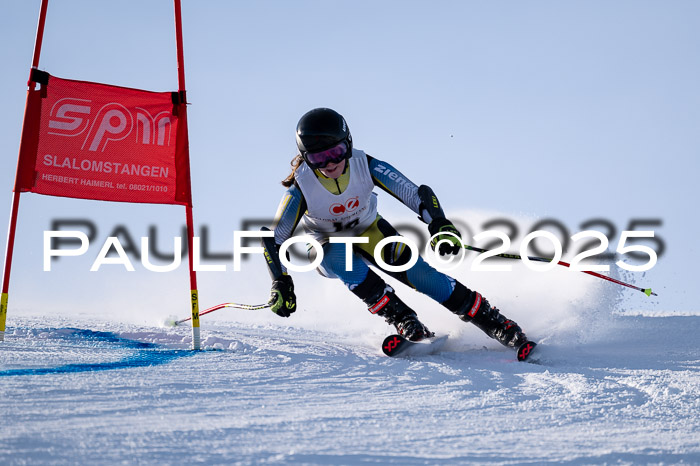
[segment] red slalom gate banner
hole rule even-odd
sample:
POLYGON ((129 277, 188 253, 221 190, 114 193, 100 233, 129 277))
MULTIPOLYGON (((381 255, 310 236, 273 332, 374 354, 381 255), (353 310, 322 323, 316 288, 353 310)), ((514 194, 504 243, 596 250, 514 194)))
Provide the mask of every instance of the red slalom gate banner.
MULTIPOLYGON (((0 298, 0 341, 4 340, 11 269, 21 192, 30 192, 47 195, 108 201, 184 205, 185 209, 189 251, 194 249, 194 227, 190 177, 181 4, 180 0, 174 0, 175 37, 177 57, 178 91, 159 93, 89 82, 60 79, 38 69, 49 0, 41 0, 41 4, 32 60, 7 240, 0 298)), ((192 348, 200 350, 199 306, 196 275, 193 254, 189 254, 190 298, 192 317, 192 348)))
POLYGON ((89 82, 61 79, 40 71, 34 71, 43 87, 31 93, 28 103, 25 123, 35 131, 24 131, 15 191, 26 191, 47 195, 121 202, 191 205, 186 123, 178 118, 180 105, 179 93, 146 91, 89 82))

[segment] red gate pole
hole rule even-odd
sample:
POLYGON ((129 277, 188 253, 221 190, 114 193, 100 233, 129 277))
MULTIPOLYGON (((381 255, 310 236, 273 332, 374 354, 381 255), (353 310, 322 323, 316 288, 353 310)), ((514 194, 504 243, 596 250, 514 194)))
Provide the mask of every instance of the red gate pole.
MULTIPOLYGON (((189 174, 189 151, 188 142, 186 139, 185 143, 187 148, 188 160, 188 168, 187 187, 189 195, 189 201, 186 207, 186 221, 188 237, 189 265, 191 298, 193 349, 200 350, 200 330, 198 296, 196 272, 194 270, 194 253, 193 240, 194 232, 192 208, 191 182, 191 178, 189 174)), ((174 0, 177 52, 178 80, 180 99, 182 103, 179 117, 187 129, 187 123, 185 73, 182 31, 181 8, 181 4, 180 0, 174 0)), ((184 136, 187 138, 187 131, 184 136)))
MULTIPOLYGON (((11 212, 8 230, 7 245, 4 261, 4 269, 2 285, 2 290, 0 296, 0 341, 4 341, 4 337, 6 326, 9 286, 16 227, 19 208, 20 192, 17 186, 17 179, 19 176, 19 157, 18 163, 15 186, 13 191, 11 212)), ((43 38, 46 15, 48 4, 48 0, 42 0, 36 34, 35 44, 32 65, 28 82, 28 88, 27 103, 25 107, 25 111, 22 134, 23 134, 27 127, 27 113, 29 105, 29 97, 35 88, 35 82, 32 81, 32 71, 38 68, 39 60, 43 38)))

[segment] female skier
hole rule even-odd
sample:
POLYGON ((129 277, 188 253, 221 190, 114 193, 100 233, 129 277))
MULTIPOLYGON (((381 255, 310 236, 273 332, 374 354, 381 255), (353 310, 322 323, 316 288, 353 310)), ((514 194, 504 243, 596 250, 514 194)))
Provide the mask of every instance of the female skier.
MULTIPOLYGON (((376 185, 393 196, 419 215, 433 237, 431 244, 434 250, 437 243, 440 255, 459 253, 461 246, 457 237, 462 237, 445 215, 432 189, 425 185, 418 187, 394 167, 354 148, 347 123, 339 113, 327 108, 316 108, 303 115, 296 128, 296 138, 299 154, 291 161, 292 171, 282 183, 287 189, 278 209, 273 225, 276 254, 281 244, 291 236, 300 221, 307 233, 322 244, 324 255, 318 271, 325 277, 340 279, 351 291, 368 306, 369 311, 382 317, 408 340, 417 341, 433 335, 419 320, 415 312, 399 299, 395 292, 368 264, 378 267, 373 254, 376 244, 385 237, 398 235, 397 231, 377 213, 377 198, 373 190, 376 185), (329 242, 331 236, 369 237, 369 243, 353 243, 352 268, 346 271, 346 244, 329 242)), ((471 322, 505 346, 516 349, 528 339, 515 322, 506 318, 479 293, 468 288, 454 279, 436 270, 420 258, 409 270, 398 273, 386 272, 405 284, 429 296, 466 322, 471 322)), ((292 278, 284 268, 283 276, 273 281, 271 292, 272 312, 287 318, 297 309, 292 278)), ((407 264, 411 257, 411 250, 400 242, 388 243, 380 252, 385 263, 394 266, 407 264)))

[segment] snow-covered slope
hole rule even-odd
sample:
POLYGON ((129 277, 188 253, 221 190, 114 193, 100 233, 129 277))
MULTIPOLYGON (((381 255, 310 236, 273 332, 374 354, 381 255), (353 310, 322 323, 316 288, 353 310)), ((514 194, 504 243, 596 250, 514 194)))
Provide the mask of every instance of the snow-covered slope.
POLYGON ((76 317, 69 319, 41 316, 15 319, 0 353, 1 416, 5 425, 0 433, 0 463, 5 464, 125 463, 176 464, 195 461, 205 464, 331 463, 335 464, 536 463, 700 463, 700 356, 696 337, 700 331, 700 317, 696 316, 613 316, 607 320, 605 333, 589 334, 584 326, 577 341, 564 342, 552 337, 540 345, 538 364, 517 363, 509 350, 473 342, 456 332, 442 353, 414 360, 385 358, 378 349, 381 334, 359 338, 334 332, 287 326, 233 322, 205 323, 204 352, 189 352, 190 329, 147 326, 76 317))

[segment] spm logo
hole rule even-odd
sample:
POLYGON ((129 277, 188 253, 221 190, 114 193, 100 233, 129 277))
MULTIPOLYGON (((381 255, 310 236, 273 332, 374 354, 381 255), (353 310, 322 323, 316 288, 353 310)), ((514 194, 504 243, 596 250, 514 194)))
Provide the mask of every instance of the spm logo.
POLYGON ((73 98, 64 98, 59 100, 52 106, 48 126, 47 134, 70 137, 84 137, 81 149, 96 152, 103 152, 110 141, 120 141, 125 139, 134 132, 136 142, 144 145, 153 144, 161 146, 170 146, 172 124, 170 112, 162 111, 154 115, 143 108, 135 107, 131 110, 119 103, 113 102, 103 105, 93 114, 92 100, 73 98))

